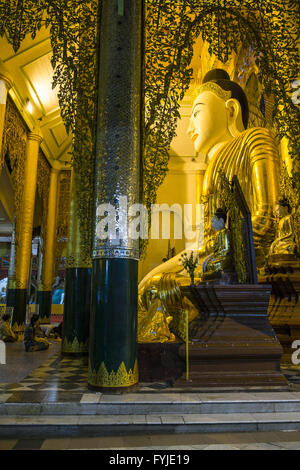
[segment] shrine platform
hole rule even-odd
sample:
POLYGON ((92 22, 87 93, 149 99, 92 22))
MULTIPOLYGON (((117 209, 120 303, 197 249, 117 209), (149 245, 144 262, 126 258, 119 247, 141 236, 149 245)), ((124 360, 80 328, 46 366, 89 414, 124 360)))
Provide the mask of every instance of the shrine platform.
POLYGON ((28 437, 122 435, 144 433, 197 433, 295 431, 300 430, 300 370, 284 370, 285 375, 289 383, 289 391, 267 391, 253 387, 246 391, 237 389, 211 390, 182 388, 172 386, 166 382, 152 383, 141 383, 136 393, 116 394, 103 394, 89 391, 87 387, 87 358, 67 358, 60 355, 60 343, 53 343, 49 350, 35 353, 22 353, 23 344, 7 345, 7 366, 0 366, 1 377, 0 392, 0 432, 3 438, 28 437), (9 367, 10 373, 15 361, 21 363, 26 359, 28 364, 22 375, 15 362, 15 367, 18 372, 19 380, 12 383, 5 381, 5 373, 3 367, 9 367), (16 349, 20 349, 19 358, 16 349))

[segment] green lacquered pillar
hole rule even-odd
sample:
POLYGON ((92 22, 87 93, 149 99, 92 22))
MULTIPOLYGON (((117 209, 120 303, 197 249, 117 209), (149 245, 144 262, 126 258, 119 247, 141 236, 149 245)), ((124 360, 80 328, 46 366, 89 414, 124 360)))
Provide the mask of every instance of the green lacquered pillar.
POLYGON ((39 307, 39 313, 41 320, 40 320, 42 324, 45 324, 50 323, 51 315, 52 295, 52 291, 43 290, 43 289, 39 284, 38 288, 37 297, 37 303, 39 307))
POLYGON ((72 183, 72 194, 69 231, 68 244, 68 253, 66 267, 64 309, 62 349, 62 354, 75 356, 88 354, 89 346, 88 344, 89 336, 90 304, 91 296, 91 264, 90 249, 87 249, 82 240, 80 222, 77 211, 77 202, 75 180, 73 176, 72 183))
POLYGON ((89 386, 95 388, 112 389, 128 388, 138 383, 137 349, 136 343, 137 327, 137 262, 132 259, 115 259, 101 259, 93 261, 92 303, 90 340, 91 344, 90 353, 89 386))
POLYGON ((99 89, 97 138, 95 172, 95 231, 93 239, 92 293, 91 300, 89 374, 88 382, 89 388, 104 391, 127 391, 138 384, 137 345, 137 276, 139 253, 139 240, 130 238, 127 230, 128 220, 126 208, 140 201, 141 114, 142 54, 143 0, 103 0, 102 5, 100 30, 99 89), (109 210, 108 217, 114 213, 109 208, 115 208, 115 232, 109 228, 105 239, 102 223, 108 213, 104 211, 105 204, 109 210))
POLYGON ((67 268, 66 271, 64 309, 63 334, 62 351, 63 355, 73 356, 84 355, 88 355, 89 324, 90 314, 91 268, 67 268))

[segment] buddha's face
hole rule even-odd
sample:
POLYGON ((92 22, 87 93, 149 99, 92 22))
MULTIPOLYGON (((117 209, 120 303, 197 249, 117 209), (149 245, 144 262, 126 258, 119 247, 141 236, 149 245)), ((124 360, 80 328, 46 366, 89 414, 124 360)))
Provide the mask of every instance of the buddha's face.
POLYGON ((228 129, 228 112, 225 105, 226 102, 210 91, 204 91, 194 101, 192 114, 190 120, 190 124, 187 132, 193 141, 196 152, 207 154, 215 145, 228 139, 230 136, 228 129))

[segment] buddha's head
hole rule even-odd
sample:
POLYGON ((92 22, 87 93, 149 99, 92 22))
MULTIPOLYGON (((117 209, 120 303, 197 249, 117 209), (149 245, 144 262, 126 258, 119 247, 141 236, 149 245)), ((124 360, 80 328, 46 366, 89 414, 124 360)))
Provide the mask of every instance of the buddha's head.
POLYGON ((193 104, 192 113, 189 127, 187 131, 194 143, 195 151, 206 155, 214 146, 221 142, 228 141, 237 136, 247 128, 249 112, 247 99, 245 94, 241 87, 236 83, 230 80, 226 71, 219 69, 213 69, 205 75, 203 83, 199 89, 198 94, 193 104))

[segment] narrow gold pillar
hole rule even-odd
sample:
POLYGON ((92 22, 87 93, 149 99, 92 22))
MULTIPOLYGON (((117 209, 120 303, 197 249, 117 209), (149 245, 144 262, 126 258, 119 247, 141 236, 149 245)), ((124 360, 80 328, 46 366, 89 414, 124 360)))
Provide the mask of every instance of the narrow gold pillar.
POLYGON ((39 312, 41 323, 50 323, 52 296, 52 287, 54 279, 54 270, 56 258, 56 239, 57 217, 58 195, 58 187, 60 170, 57 168, 51 167, 50 183, 48 205, 46 228, 43 235, 44 239, 43 242, 42 265, 41 281, 38 287, 38 295, 37 302, 39 305, 39 312))
POLYGON ((15 331, 23 331, 26 314, 28 280, 30 268, 32 249, 32 236, 35 202, 39 146, 42 140, 40 129, 36 129, 28 135, 26 150, 23 191, 20 209, 16 215, 16 238, 15 242, 16 250, 16 276, 15 305, 13 317, 13 327, 15 331))
MULTIPOLYGON (((6 104, 7 98, 7 94, 12 85, 13 82, 6 68, 2 62, 0 62, 0 155, 1 157, 2 147, 3 135, 5 119, 6 104)), ((0 173, 1 171, 1 164, 0 166, 0 173)))

